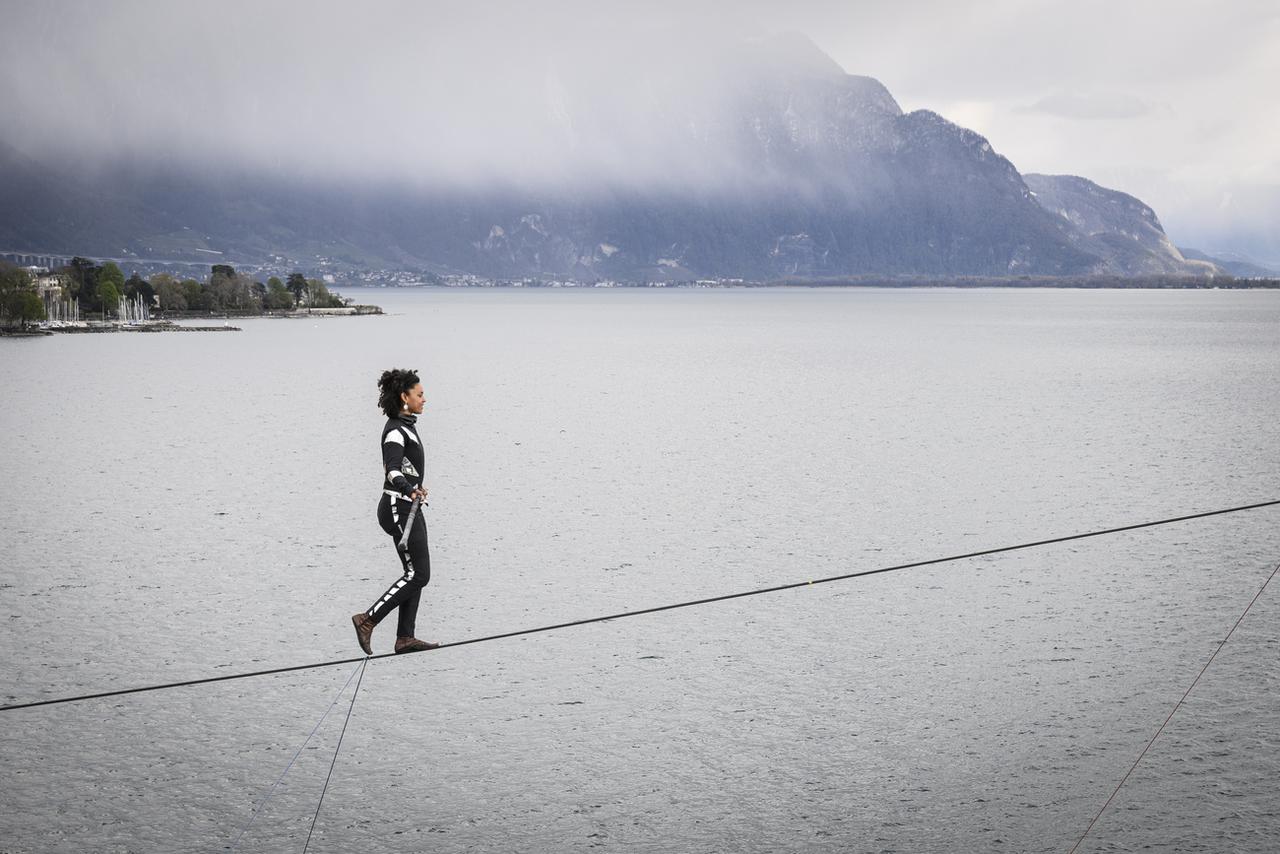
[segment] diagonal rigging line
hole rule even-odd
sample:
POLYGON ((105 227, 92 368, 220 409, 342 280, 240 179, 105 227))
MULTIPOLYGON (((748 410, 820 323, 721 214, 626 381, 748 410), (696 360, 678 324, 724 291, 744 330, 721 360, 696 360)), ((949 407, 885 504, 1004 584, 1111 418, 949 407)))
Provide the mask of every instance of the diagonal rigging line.
POLYGON ((1128 769, 1068 854, 1074 854, 1096 824, 1135 769, 1181 707, 1232 635, 1239 626, 1275 576, 1280 572, 1280 563, 1278 563, 1245 608, 1242 614, 1220 642, 1182 696, 1128 769))
POLYGON ((360 677, 357 681, 348 710, 331 763, 309 830, 303 850, 303 854, 309 850, 309 846, 333 772, 351 716, 368 661, 367 657, 360 667, 360 677))
POLYGON ((291 769, 296 761, 315 735, 356 675, 358 670, 363 676, 363 666, 353 669, 346 682, 317 722, 306 739, 299 747, 280 775, 261 800, 253 807, 250 819, 240 830, 230 847, 230 852, 235 852, 238 848, 241 840, 251 828, 291 769))
MULTIPOLYGON (((1186 521, 1280 505, 1280 499, 1082 533, 1062 536, 950 556, 755 589, 543 626, 517 630, 442 644, 437 649, 464 646, 590 624, 784 591, 798 588, 986 556, 1186 521)), ((347 658, 240 673, 81 695, 0 706, 0 712, 198 685, 357 663, 366 658, 377 659, 391 657, 396 653, 347 658)))

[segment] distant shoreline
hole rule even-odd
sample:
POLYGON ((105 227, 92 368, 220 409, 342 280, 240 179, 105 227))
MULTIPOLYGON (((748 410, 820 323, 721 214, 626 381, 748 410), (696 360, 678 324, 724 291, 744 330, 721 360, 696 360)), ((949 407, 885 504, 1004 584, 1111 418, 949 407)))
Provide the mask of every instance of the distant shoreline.
POLYGON ((1099 277, 1039 277, 993 278, 972 277, 903 279, 879 278, 840 279, 778 282, 786 286, 831 287, 929 288, 994 288, 1015 289, 1038 288, 1070 289, 1167 290, 1280 289, 1280 279, 1243 279, 1227 277, 1197 278, 1169 276, 1136 277, 1130 278, 1103 276, 1099 277))
POLYGON ((25 327, 0 327, 0 337, 42 337, 65 334, 157 333, 174 332, 240 332, 242 328, 225 322, 230 319, 261 318, 298 319, 328 317, 384 315, 382 307, 374 305, 351 305, 339 308, 322 308, 285 311, 245 312, 226 312, 174 311, 166 312, 160 317, 137 321, 101 320, 92 319, 73 322, 65 321, 42 322, 25 327), (224 319, 223 325, 184 325, 174 320, 211 320, 224 319))
POLYGON ((566 279, 546 279, 530 277, 485 279, 472 276, 460 281, 422 282, 389 285, 348 283, 337 286, 345 290, 382 291, 518 289, 655 289, 846 288, 881 288, 892 289, 925 288, 1077 289, 1160 290, 1280 289, 1280 278, 1191 277, 1162 275, 1129 277, 1109 276, 966 277, 903 277, 879 276, 753 281, 742 279, 711 279, 676 281, 646 281, 642 282, 611 280, 581 281, 566 279))
POLYGON ((249 311, 221 310, 212 312, 196 310, 153 310, 153 315, 159 320, 190 320, 218 318, 301 318, 321 316, 367 316, 385 314, 380 306, 360 304, 338 307, 282 310, 274 309, 259 311, 249 311))
POLYGON ((41 337, 70 334, 105 334, 124 333, 147 334, 174 332, 235 332, 242 331, 240 327, 225 324, 221 326, 192 326, 178 324, 168 320, 148 320, 135 322, 93 321, 47 323, 32 326, 28 328, 0 329, 0 337, 41 337))

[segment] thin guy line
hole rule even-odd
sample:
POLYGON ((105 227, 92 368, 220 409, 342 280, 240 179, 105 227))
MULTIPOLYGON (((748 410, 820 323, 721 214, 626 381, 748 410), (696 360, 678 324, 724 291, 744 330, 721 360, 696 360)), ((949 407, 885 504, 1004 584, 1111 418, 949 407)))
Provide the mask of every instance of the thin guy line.
POLYGON ((1280 563, 1278 563, 1236 622, 1211 655, 1186 691, 1174 706, 1169 714, 1143 749, 1102 806, 1068 854, 1073 854, 1082 843, 1121 788, 1182 705, 1218 654, 1247 615, 1254 604, 1280 569, 1280 563))
POLYGON ((282 773, 272 786, 265 797, 254 809, 248 822, 240 831, 229 850, 233 852, 237 849, 243 836, 247 833, 256 819, 265 809, 267 804, 280 784, 302 752, 310 742, 351 682, 360 668, 353 669, 346 682, 335 696, 306 739, 294 754, 282 773))
MULTIPOLYGON (((1055 537, 1016 545, 994 548, 957 555, 791 583, 577 620, 440 644, 437 650, 486 642, 677 609, 784 591, 798 588, 1014 551, 1244 511, 1280 505, 1278 499, 1269 501, 1077 534, 1055 537)), ((396 653, 384 653, 378 655, 348 658, 241 673, 52 699, 0 706, 0 712, 198 685, 357 663, 366 658, 375 660, 400 655, 396 653)))
POLYGON ((308 850, 310 842, 336 762, 342 743, 360 687, 365 670, 367 666, 368 659, 366 658, 360 668, 360 677, 357 682, 346 717, 322 791, 304 846, 303 854, 308 850))

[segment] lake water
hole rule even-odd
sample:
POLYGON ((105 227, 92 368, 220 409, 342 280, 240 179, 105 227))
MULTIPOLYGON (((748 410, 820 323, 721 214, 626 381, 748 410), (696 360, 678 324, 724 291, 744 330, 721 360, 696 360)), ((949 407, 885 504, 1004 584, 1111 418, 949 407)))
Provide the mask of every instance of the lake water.
MULTIPOLYGON (((420 618, 420 637, 454 640, 1280 498, 1280 292, 916 290, 441 290, 351 292, 390 311, 386 317, 238 321, 242 333, 1 339, 1 703, 357 656, 350 620, 398 575, 398 562, 373 517, 380 479, 375 378, 391 365, 423 373, 433 574, 420 618)), ((1068 852, 1280 559, 1280 512, 1270 508, 369 664, 310 846, 314 851, 1068 852)), ((0 723, 0 852, 225 851, 353 671, 347 666, 3 713, 0 723)), ((1259 599, 1079 851, 1280 851, 1280 585, 1259 599)), ((301 851, 347 710, 350 687, 236 850, 301 851)), ((376 652, 390 651, 394 628, 374 632, 376 652)))

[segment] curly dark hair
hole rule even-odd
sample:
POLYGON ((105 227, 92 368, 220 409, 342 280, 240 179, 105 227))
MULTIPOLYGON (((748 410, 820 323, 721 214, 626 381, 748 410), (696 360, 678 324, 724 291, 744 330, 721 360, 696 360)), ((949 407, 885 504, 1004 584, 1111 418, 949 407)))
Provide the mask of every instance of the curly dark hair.
POLYGON ((403 402, 401 395, 409 391, 421 381, 415 370, 390 369, 383 372, 377 384, 380 390, 378 405, 389 418, 395 418, 402 410, 403 402))

